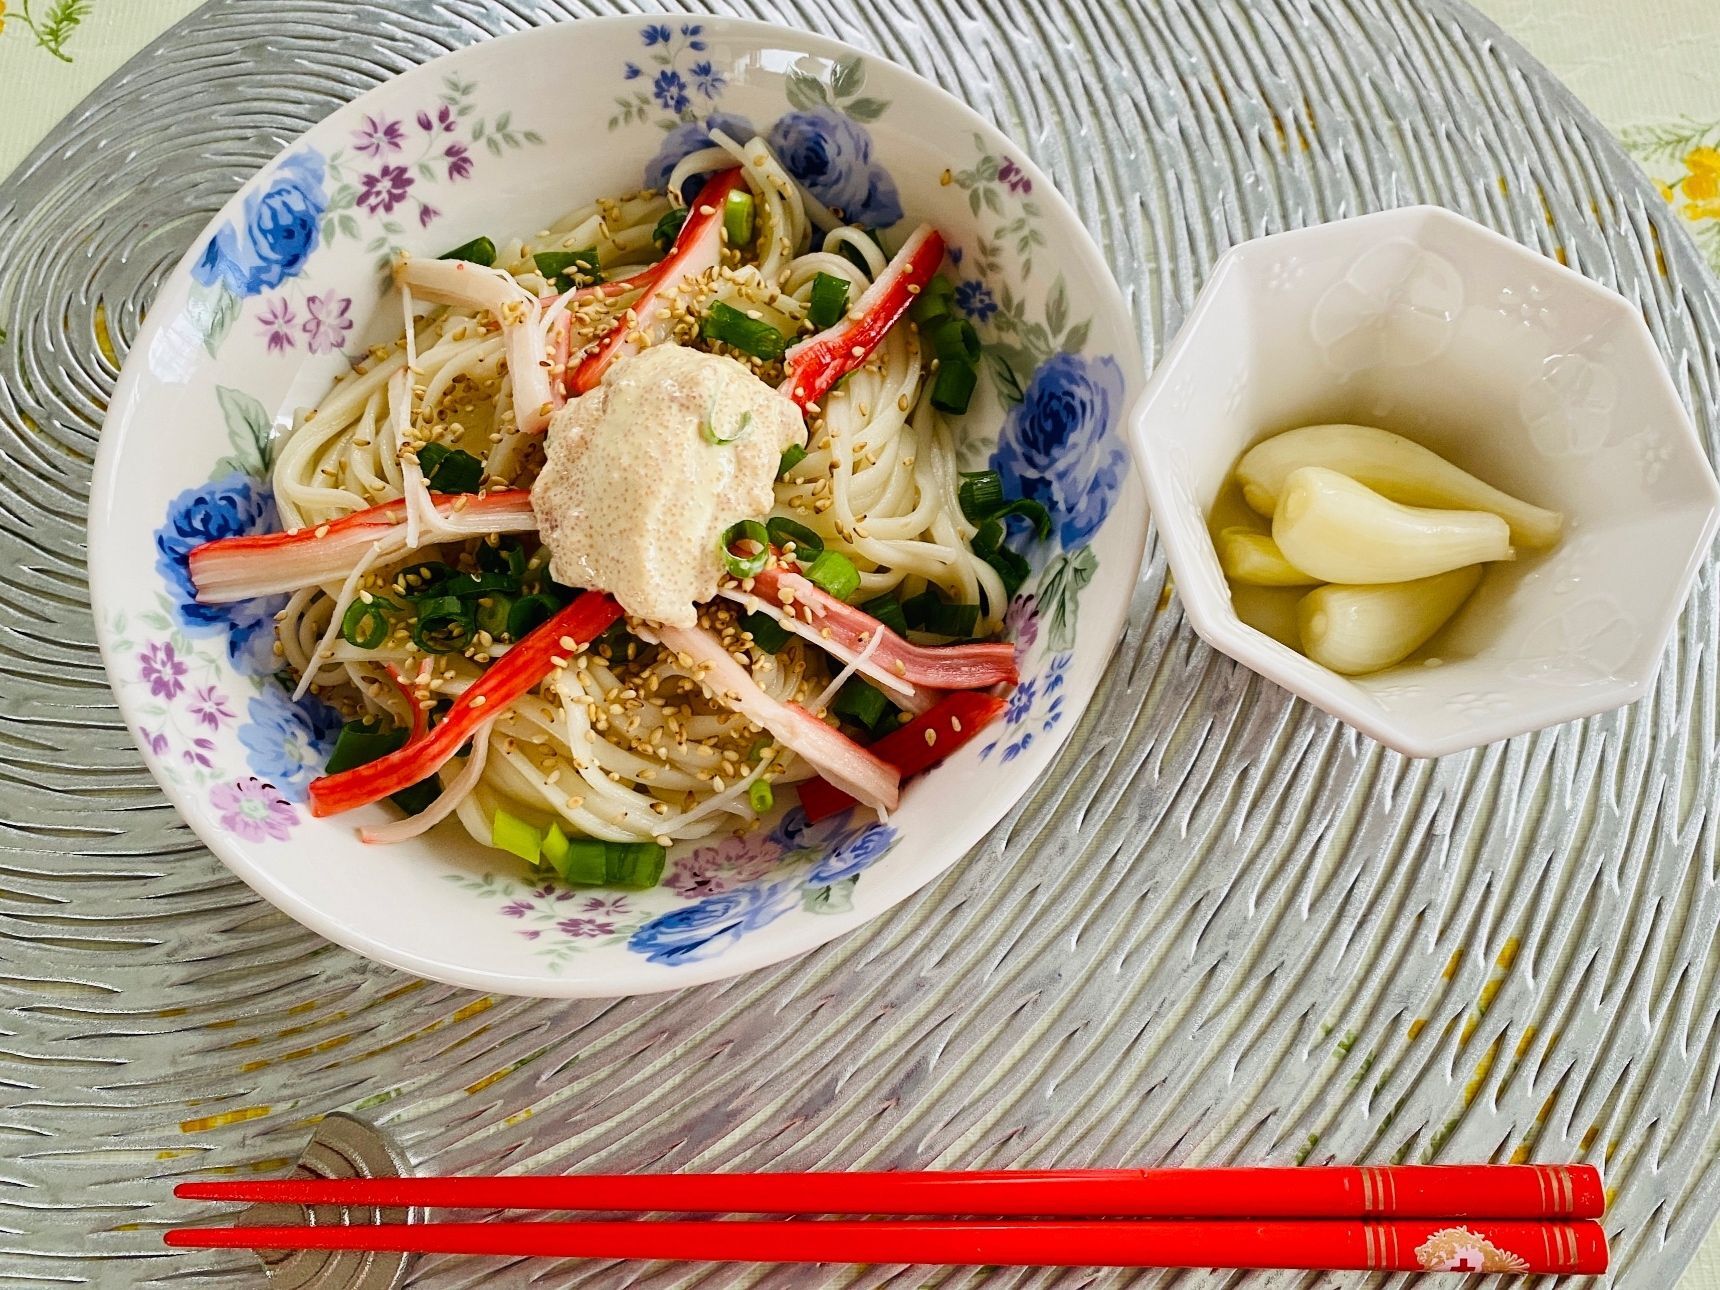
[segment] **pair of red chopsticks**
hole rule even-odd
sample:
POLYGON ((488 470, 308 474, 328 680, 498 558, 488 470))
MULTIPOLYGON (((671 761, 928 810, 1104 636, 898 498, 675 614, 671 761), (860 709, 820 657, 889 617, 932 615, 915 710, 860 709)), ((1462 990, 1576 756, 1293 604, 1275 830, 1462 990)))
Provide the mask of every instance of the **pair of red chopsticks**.
POLYGON ((995 1216, 833 1221, 548 1221, 252 1227, 180 1228, 165 1234, 169 1246, 364 1250, 627 1259, 975 1265, 1254 1268, 1599 1274, 1608 1268, 1601 1177, 1593 1166, 1484 1165, 1217 1169, 453 1177, 190 1182, 175 1187, 178 1198, 305 1205, 800 1215, 995 1216))

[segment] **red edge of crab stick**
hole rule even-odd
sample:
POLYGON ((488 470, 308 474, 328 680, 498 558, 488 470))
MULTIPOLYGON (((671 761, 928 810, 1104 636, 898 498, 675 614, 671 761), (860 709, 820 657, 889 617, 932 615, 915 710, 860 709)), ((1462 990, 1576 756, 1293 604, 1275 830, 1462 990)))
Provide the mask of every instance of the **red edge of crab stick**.
POLYGON ((650 335, 672 305, 665 289, 715 267, 720 261, 724 203, 729 193, 745 182, 739 167, 713 175, 701 190, 670 251, 631 308, 631 318, 624 315, 586 355, 567 381, 572 394, 583 394, 595 388, 612 362, 624 354, 636 352, 646 344, 650 335))
POLYGON ((941 266, 945 252, 944 238, 933 226, 923 224, 917 228, 883 272, 863 294, 850 314, 829 328, 790 348, 786 356, 788 374, 779 391, 804 409, 820 400, 844 375, 862 365, 941 266))
MULTIPOLYGON (((898 769, 903 780, 937 765, 976 736, 1005 710, 1008 701, 995 695, 973 692, 949 694, 930 710, 870 745, 866 751, 898 769)), ((856 799, 821 777, 796 786, 800 801, 810 823, 836 814, 856 804, 856 799)))
POLYGON ((571 640, 575 647, 587 645, 621 616, 620 606, 605 593, 587 591, 528 635, 482 673, 469 687, 455 699, 446 717, 424 736, 370 763, 311 781, 308 791, 311 813, 320 818, 376 802, 433 774, 446 764, 478 727, 506 710, 574 651, 563 641, 571 640))

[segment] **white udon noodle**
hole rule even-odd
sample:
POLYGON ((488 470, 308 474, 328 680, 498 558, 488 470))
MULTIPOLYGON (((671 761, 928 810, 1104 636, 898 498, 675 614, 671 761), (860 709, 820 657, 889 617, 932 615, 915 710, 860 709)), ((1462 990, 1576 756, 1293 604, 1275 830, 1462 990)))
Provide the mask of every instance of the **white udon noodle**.
MULTIPOLYGON (((496 808, 559 821, 565 830, 605 840, 687 840, 750 825, 756 817, 747 790, 760 777, 789 784, 813 773, 786 749, 758 753, 759 732, 737 714, 708 713, 683 720, 684 741, 665 740, 669 755, 641 756, 631 742, 671 718, 661 703, 647 702, 604 731, 593 724, 619 683, 611 666, 589 650, 491 723, 482 776, 453 809, 475 840, 488 845, 496 808), (724 750, 750 752, 740 778, 715 776, 724 750)), ((777 487, 776 513, 805 524, 857 563, 865 597, 933 586, 955 601, 987 605, 982 633, 998 627, 1004 589, 994 569, 970 550, 975 527, 960 512, 957 456, 951 427, 929 404, 920 347, 913 328, 898 326, 868 364, 827 396, 805 457, 777 487)), ((304 528, 405 495, 418 472, 413 455, 402 466, 401 438, 435 436, 483 458, 487 482, 529 486, 536 440, 515 430, 504 338, 480 313, 451 307, 414 311, 408 297, 402 337, 341 378, 287 439, 274 466, 273 485, 283 528, 304 528)), ((740 163, 757 201, 755 263, 719 283, 712 295, 754 309, 792 335, 805 315, 816 273, 845 279, 855 302, 888 261, 868 234, 843 224, 790 177, 759 138, 744 144, 716 135, 716 146, 687 157, 668 180, 671 193, 690 177, 740 163), (865 272, 837 250, 844 245, 866 260, 865 272), (737 281, 752 284, 751 299, 736 299, 737 281)), ((409 703, 387 673, 391 664, 414 678, 427 661, 421 652, 390 642, 370 651, 345 643, 336 629, 360 582, 358 575, 293 594, 277 625, 281 657, 313 687, 344 696, 348 706, 409 725, 409 703)), ((531 259, 531 249, 596 246, 609 281, 640 272, 659 257, 651 233, 670 203, 662 195, 647 193, 582 206, 527 243, 514 239, 499 247, 497 264, 540 299, 552 293, 531 259)), ((796 639, 772 663, 753 660, 753 677, 772 698, 805 700, 823 689, 831 671, 827 657, 796 639)), ((482 672, 479 664, 458 654, 435 658, 424 689, 446 697, 458 694, 482 672)), ((574 313, 572 353, 599 337, 631 296, 574 313)), ((368 571, 388 581, 403 566, 440 556, 437 546, 427 545, 377 560, 368 571)), ((569 293, 542 311, 538 322, 548 339, 569 293)), ((460 773, 456 761, 442 771, 444 785, 460 773)))

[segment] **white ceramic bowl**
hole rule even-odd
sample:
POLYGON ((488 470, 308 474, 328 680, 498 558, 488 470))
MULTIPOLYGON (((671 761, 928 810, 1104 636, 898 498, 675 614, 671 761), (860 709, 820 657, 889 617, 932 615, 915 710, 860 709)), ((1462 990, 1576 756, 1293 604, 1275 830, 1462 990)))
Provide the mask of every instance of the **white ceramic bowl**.
POLYGON ((332 114, 271 162, 221 211, 162 289, 130 351, 101 441, 90 520, 91 581, 103 652, 122 709, 169 797, 216 855, 271 902, 334 941, 407 970, 474 988, 536 995, 611 996, 668 989, 732 975, 811 948, 882 913, 957 862, 1032 784, 1076 724, 1120 632, 1144 541, 1145 508, 1123 435, 1124 416, 1143 383, 1133 327, 1113 280, 1081 223, 1024 153, 963 104, 900 68, 832 41, 748 22, 670 15, 571 22, 481 44, 401 75, 332 114), (361 846, 351 818, 312 820, 301 803, 331 746, 333 715, 316 702, 294 706, 270 675, 270 601, 214 610, 192 604, 183 559, 195 541, 271 525, 265 468, 296 407, 313 402, 363 344, 398 327, 394 306, 377 313, 390 248, 434 255, 479 234, 529 234, 569 207, 661 177, 714 113, 732 133, 756 125, 826 202, 881 225, 926 218, 950 239, 958 296, 986 342, 989 376, 963 425, 965 468, 996 462, 1053 510, 1057 530, 1011 614, 1025 678, 1003 723, 910 789, 888 826, 841 819, 811 829, 793 812, 752 836, 676 851, 663 887, 643 893, 575 891, 532 879, 508 856, 474 846, 454 825, 395 848, 361 846))
POLYGON ((1143 398, 1131 430, 1178 593, 1195 630, 1211 645, 1381 742, 1410 756, 1434 757, 1615 708, 1645 694, 1720 515, 1720 488, 1639 312, 1619 295, 1496 233, 1444 209, 1415 206, 1246 242, 1223 255, 1143 398), (1376 424, 1408 435, 1497 486, 1568 515, 1568 536, 1554 552, 1496 567, 1437 643, 1438 657, 1346 680, 1238 619, 1206 520, 1239 455, 1259 439, 1295 426, 1330 422, 1376 424))

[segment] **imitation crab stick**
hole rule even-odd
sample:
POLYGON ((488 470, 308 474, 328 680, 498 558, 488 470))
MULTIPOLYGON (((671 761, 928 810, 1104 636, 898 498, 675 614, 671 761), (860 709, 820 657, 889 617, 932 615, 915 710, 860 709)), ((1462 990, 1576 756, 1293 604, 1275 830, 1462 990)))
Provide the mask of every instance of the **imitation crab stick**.
MULTIPOLYGON (((200 603, 216 604, 281 593, 344 578, 373 545, 380 545, 379 560, 407 547, 406 505, 400 498, 315 526, 289 532, 222 538, 200 545, 189 556, 189 571, 200 603)), ((537 522, 527 489, 502 489, 483 494, 430 494, 438 529, 452 538, 536 530, 537 522)))
POLYGON ((715 636, 701 628, 657 628, 660 642, 700 669, 697 677, 718 701, 733 708, 806 760, 851 801, 856 800, 885 811, 896 808, 900 779, 897 769, 796 704, 779 701, 762 691, 744 666, 738 664, 715 636))
POLYGON ((674 288, 687 279, 694 278, 719 266, 721 259, 724 204, 729 193, 744 185, 743 173, 737 168, 714 175, 700 192, 668 255, 651 273, 641 295, 604 338, 591 349, 567 381, 572 394, 583 394, 595 388, 615 359, 643 350, 663 327, 674 304, 674 288))
MULTIPOLYGON (((899 683, 939 690, 975 690, 1003 683, 1014 684, 1018 678, 1014 647, 1006 641, 932 647, 911 644, 878 619, 828 593, 802 575, 784 566, 771 566, 754 577, 752 594, 773 607, 782 606, 781 623, 812 643, 828 649, 847 663, 868 652, 860 671, 894 689, 899 683)), ((736 589, 723 588, 723 594, 744 602, 745 596, 736 589)))
POLYGON ((945 241, 935 227, 921 224, 846 316, 831 327, 788 349, 786 356, 788 375, 779 390, 803 409, 818 402, 844 375, 863 364, 940 268, 945 252, 945 241))
MULTIPOLYGON (((948 695, 930 710, 870 745, 865 751, 891 765, 903 780, 938 764, 968 742, 1006 710, 1007 700, 990 694, 965 692, 948 695)), ((797 785, 797 792, 809 821, 816 822, 857 804, 855 797, 825 777, 797 785)))
POLYGON ((587 591, 526 636, 492 664, 454 700, 445 718, 425 735, 372 762, 311 781, 308 792, 312 815, 320 817, 338 814, 377 801, 413 785, 440 770, 476 731, 525 695, 576 649, 591 642, 621 616, 621 608, 608 594, 587 591))

